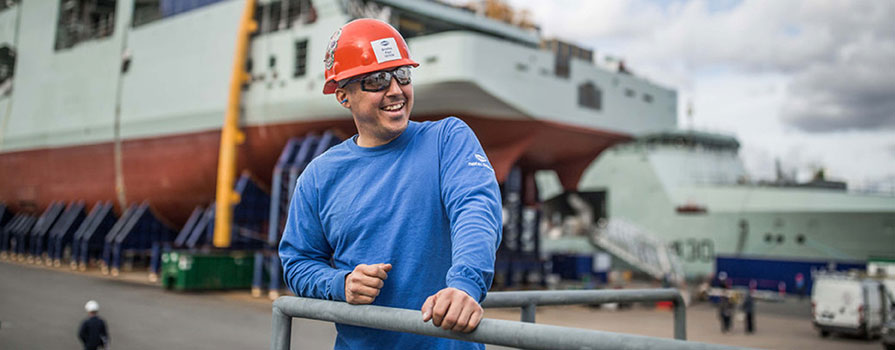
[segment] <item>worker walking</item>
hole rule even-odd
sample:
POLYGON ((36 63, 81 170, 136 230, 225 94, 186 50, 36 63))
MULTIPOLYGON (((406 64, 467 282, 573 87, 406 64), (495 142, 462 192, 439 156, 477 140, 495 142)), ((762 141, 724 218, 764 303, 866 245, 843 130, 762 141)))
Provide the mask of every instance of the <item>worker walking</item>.
POLYGON ((720 296, 718 306, 719 314, 719 318, 721 322, 721 329, 722 333, 726 333, 730 331, 731 325, 731 319, 733 315, 734 308, 734 304, 732 300, 728 289, 721 289, 722 293, 720 296))
POLYGON ((745 297, 741 306, 742 311, 745 313, 745 325, 746 333, 750 334, 754 333, 754 329, 755 325, 754 320, 754 314, 755 304, 753 295, 752 295, 755 289, 751 284, 750 289, 745 295, 745 297))
POLYGON ((85 310, 88 314, 88 318, 81 322, 78 334, 79 338, 83 344, 84 350, 109 349, 109 338, 105 321, 97 315, 99 309, 99 305, 95 300, 90 300, 85 305, 85 310))

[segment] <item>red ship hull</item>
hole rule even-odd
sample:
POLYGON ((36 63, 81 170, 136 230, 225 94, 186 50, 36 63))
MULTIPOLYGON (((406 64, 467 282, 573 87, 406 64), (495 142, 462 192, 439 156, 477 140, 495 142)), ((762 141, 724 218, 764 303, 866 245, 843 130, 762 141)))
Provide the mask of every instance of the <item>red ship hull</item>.
MULTIPOLYGON (((128 203, 148 201, 156 212, 176 226, 182 225, 196 206, 209 204, 214 200, 220 135, 220 130, 123 141, 122 146, 123 194, 128 203)), ((98 144, 13 152, 0 154, 0 199, 14 210, 38 213, 54 201, 83 201, 90 206, 99 201, 117 201, 113 143, 98 144)), ((574 189, 581 174, 600 152, 613 144, 630 139, 625 135, 532 120, 511 120, 474 117, 462 117, 478 136, 501 182, 513 165, 517 164, 526 170, 555 169, 566 189, 574 189)), ((323 121, 265 125, 244 128, 247 142, 239 147, 238 170, 248 169, 264 186, 270 183, 272 170, 285 144, 291 137, 332 130, 343 139, 357 132, 353 123, 349 118, 323 121)), ((441 117, 415 118, 413 120, 433 120, 441 117)))

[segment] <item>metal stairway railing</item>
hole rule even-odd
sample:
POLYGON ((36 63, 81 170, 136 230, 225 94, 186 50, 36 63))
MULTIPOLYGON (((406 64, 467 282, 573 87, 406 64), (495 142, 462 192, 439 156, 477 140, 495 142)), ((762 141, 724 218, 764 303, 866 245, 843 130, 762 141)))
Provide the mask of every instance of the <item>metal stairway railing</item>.
POLYGON ((638 226, 620 219, 600 219, 592 229, 590 236, 590 240, 593 244, 642 271, 659 280, 668 279, 669 282, 676 283, 684 281, 684 273, 678 257, 672 252, 665 242, 638 226))

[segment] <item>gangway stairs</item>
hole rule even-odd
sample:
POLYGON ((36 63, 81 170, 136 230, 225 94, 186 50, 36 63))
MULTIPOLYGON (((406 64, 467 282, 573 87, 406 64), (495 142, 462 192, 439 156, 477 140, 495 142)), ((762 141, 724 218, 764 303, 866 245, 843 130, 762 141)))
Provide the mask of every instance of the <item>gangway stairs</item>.
POLYGON ((599 219, 596 224, 592 226, 589 234, 590 243, 656 279, 675 284, 683 283, 685 277, 681 263, 677 255, 672 252, 668 245, 654 234, 634 224, 618 218, 599 219))

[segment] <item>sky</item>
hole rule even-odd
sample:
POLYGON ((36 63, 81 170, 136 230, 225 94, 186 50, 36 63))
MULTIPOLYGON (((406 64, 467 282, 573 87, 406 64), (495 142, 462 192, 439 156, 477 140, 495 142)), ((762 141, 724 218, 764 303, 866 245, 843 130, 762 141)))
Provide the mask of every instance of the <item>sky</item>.
POLYGON ((598 61, 608 56, 623 59, 627 67, 637 75, 678 91, 678 127, 735 135, 741 142, 740 154, 754 179, 773 179, 775 172, 775 160, 779 159, 785 171, 803 181, 809 180, 816 169, 824 168, 827 179, 847 181, 851 189, 895 191, 895 19, 895 1, 885 0, 580 0, 506 0, 517 10, 528 9, 544 37, 555 37, 595 50, 598 61), (687 115, 687 106, 692 106, 692 116, 687 115))

